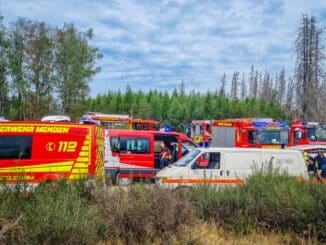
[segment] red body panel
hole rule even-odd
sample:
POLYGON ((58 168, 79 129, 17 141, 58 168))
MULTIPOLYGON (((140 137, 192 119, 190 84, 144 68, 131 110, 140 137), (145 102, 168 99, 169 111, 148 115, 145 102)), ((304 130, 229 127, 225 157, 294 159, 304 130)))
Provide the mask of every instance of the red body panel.
MULTIPOLYGON (((160 152, 155 152, 156 142, 163 141, 166 143, 174 143, 178 146, 176 159, 180 159, 182 156, 182 142, 188 142, 195 147, 195 144, 187 137, 181 133, 173 132, 145 131, 136 131, 116 130, 108 129, 106 131, 107 137, 107 141, 117 137, 121 141, 124 139, 135 140, 133 139, 148 141, 148 151, 139 153, 130 151, 112 150, 108 153, 105 168, 111 171, 119 171, 120 177, 139 178, 145 178, 154 177, 158 170, 158 165, 160 156, 160 152)), ((108 146, 109 142, 106 142, 107 148, 113 148, 113 145, 108 146)), ((172 147, 172 144, 167 146, 172 147)))
POLYGON ((297 120, 294 120, 290 128, 289 137, 290 141, 289 142, 289 146, 299 145, 314 144, 322 145, 326 145, 326 139, 315 139, 309 138, 308 133, 309 128, 312 129, 320 128, 325 130, 325 125, 323 125, 319 123, 305 123, 301 120, 299 119, 295 119, 297 120), (295 136, 299 136, 300 133, 300 138, 295 136))
POLYGON ((193 141, 197 144, 201 143, 204 144, 205 142, 209 142, 212 136, 211 125, 211 121, 209 120, 193 120, 191 123, 191 136, 193 141), (200 132, 196 132, 198 131, 198 127, 200 128, 200 132))
POLYGON ((18 121, 0 122, 0 145, 2 149, 0 152, 0 178, 8 182, 15 182, 21 179, 31 183, 37 183, 44 181, 66 178, 70 180, 87 178, 88 176, 103 177, 104 173, 103 167, 104 163, 104 140, 102 128, 95 125, 85 125, 74 123, 29 122, 18 121), (21 147, 22 154, 26 149, 27 154, 23 157, 13 152, 21 147), (29 142, 22 143, 26 138, 29 142))
POLYGON ((99 122, 106 129, 115 129, 119 130, 120 129, 139 130, 143 130, 150 131, 154 130, 158 131, 160 127, 160 123, 158 120, 144 119, 134 119, 128 115, 107 114, 90 112, 82 116, 99 122))
MULTIPOLYGON (((255 140, 249 141, 250 135, 249 137, 250 132, 258 131, 257 130, 257 128, 253 125, 254 119, 252 118, 241 118, 237 119, 229 119, 217 120, 213 120, 212 127, 230 128, 234 129, 234 134, 232 138, 234 138, 233 145, 228 146, 230 147, 255 148, 281 148, 281 144, 262 144, 255 140)), ((272 122, 268 122, 269 128, 273 128, 275 123, 275 128, 277 127, 276 124, 279 122, 275 120, 272 122)), ((213 134, 212 137, 220 137, 218 136, 213 134)))

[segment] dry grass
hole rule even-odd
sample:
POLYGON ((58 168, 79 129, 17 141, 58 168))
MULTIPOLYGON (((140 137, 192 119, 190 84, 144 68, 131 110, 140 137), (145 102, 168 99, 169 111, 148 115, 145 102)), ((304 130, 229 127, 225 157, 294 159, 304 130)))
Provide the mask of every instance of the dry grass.
POLYGON ((235 235, 237 234, 230 233, 212 224, 203 223, 199 223, 193 227, 186 227, 178 239, 177 243, 184 244, 195 244, 216 245, 221 244, 225 245, 230 244, 244 245, 251 244, 317 244, 317 241, 307 240, 296 235, 292 235, 288 234, 285 235, 272 233, 273 234, 253 233, 249 234, 251 235, 239 236, 235 235))
MULTIPOLYGON (((287 234, 279 234, 271 233, 273 234, 254 233, 244 236, 238 236, 234 234, 227 232, 223 229, 219 228, 213 224, 208 224, 203 222, 199 222, 193 226, 186 226, 181 229, 176 236, 172 237, 169 241, 158 239, 155 241, 143 241, 143 245, 150 244, 175 244, 179 245, 183 244, 196 245, 251 245, 288 244, 320 244, 316 241, 302 238, 295 235, 287 234)), ((121 240, 117 239, 99 243, 98 245, 122 245, 126 244, 121 240)), ((140 244, 136 242, 132 243, 132 242, 128 244, 140 244)))

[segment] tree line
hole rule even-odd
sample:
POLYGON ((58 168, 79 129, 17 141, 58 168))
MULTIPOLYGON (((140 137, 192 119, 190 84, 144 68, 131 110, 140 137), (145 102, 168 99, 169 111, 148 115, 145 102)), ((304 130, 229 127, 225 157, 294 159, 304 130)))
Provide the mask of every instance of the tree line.
POLYGON ((194 90, 187 94, 185 91, 185 83, 181 82, 178 88, 174 89, 173 94, 156 90, 151 90, 145 94, 143 91, 133 91, 130 85, 127 85, 125 94, 118 91, 109 91, 105 94, 99 95, 87 101, 89 111, 95 111, 108 113, 127 114, 131 115, 136 118, 158 119, 163 122, 171 124, 178 130, 182 130, 185 124, 189 123, 193 120, 206 119, 231 118, 238 117, 255 117, 259 116, 264 117, 285 118, 285 112, 279 103, 273 100, 269 101, 262 99, 251 98, 239 99, 235 99, 222 94, 217 90, 213 92, 209 91, 205 93, 199 93, 194 90))
POLYGON ((272 117, 289 121, 296 118, 326 122, 326 115, 324 105, 326 101, 326 80, 324 64, 323 29, 318 26, 315 16, 303 15, 296 30, 296 37, 293 42, 294 54, 296 58, 294 74, 287 74, 284 67, 279 72, 258 71, 253 64, 246 73, 235 72, 229 78, 225 73, 219 82, 204 94, 194 90, 188 93, 185 92, 185 82, 181 82, 172 93, 152 89, 148 92, 140 91, 133 91, 129 84, 124 92, 110 90, 94 97, 90 97, 89 90, 89 81, 101 69, 95 65, 102 56, 100 50, 90 44, 93 34, 91 29, 85 32, 80 31, 72 24, 66 24, 61 28, 50 26, 46 23, 23 19, 19 19, 8 27, 4 26, 1 17, 0 22, 0 114, 12 119, 39 119, 42 115, 53 114, 66 114, 75 119, 87 111, 93 111, 107 113, 129 114, 137 118, 155 118, 181 129, 184 124, 196 119, 212 119, 238 117, 272 117))

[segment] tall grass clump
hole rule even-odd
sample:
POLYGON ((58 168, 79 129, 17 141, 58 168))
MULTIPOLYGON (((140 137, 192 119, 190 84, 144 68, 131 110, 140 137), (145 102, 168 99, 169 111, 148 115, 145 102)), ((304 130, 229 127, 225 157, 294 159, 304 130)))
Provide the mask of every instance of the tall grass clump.
POLYGON ((194 217, 192 206, 187 200, 183 192, 174 192, 167 190, 161 189, 155 186, 135 185, 127 189, 119 187, 109 189, 98 197, 98 203, 107 223, 108 238, 113 239, 119 239, 125 243, 136 242, 153 242, 159 240, 167 242, 171 240, 183 226, 192 224, 194 217))
POLYGON ((13 223, 18 220, 17 225, 20 229, 13 229, 7 232, 4 242, 10 244, 14 243, 25 244, 95 244, 103 239, 105 231, 105 224, 96 206, 83 197, 87 188, 76 184, 70 184, 63 182, 48 184, 41 184, 31 192, 27 193, 7 189, 1 196, 2 201, 0 209, 1 218, 9 222, 13 223))
POLYGON ((326 241, 326 191, 325 186, 319 184, 301 183, 296 179, 278 171, 269 169, 268 171, 258 171, 253 176, 249 177, 246 184, 234 188, 214 189, 210 186, 200 186, 189 191, 188 195, 191 202, 194 206, 197 214, 201 219, 208 220, 212 220, 220 226, 229 230, 235 231, 239 234, 246 234, 255 231, 278 232, 285 233, 289 232, 298 234, 307 237, 317 238, 320 241, 326 241))

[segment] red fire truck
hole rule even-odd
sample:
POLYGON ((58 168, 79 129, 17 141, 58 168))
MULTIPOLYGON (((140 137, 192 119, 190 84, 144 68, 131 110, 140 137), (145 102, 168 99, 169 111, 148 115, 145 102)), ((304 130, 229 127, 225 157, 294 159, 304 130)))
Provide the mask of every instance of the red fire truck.
POLYGON ((295 145, 316 144, 325 144, 326 146, 326 125, 316 122, 304 122, 303 120, 297 119, 295 120, 294 120, 290 128, 290 145, 295 145))
POLYGON ((146 119, 135 119, 129 116, 130 115, 120 114, 108 114, 89 112, 81 117, 80 121, 82 122, 87 121, 85 122, 90 122, 90 120, 94 120, 94 122, 98 121, 105 129, 119 129, 140 130, 159 130, 160 128, 160 121, 156 120, 146 119))
POLYGON ((36 184, 45 181, 51 181, 64 178, 68 180, 85 179, 89 177, 104 179, 104 133, 102 128, 96 125, 85 125, 76 123, 64 122, 66 123, 48 122, 6 121, 8 122, 0 122, 0 179, 5 182, 10 184, 24 181, 29 184, 36 184))
POLYGON ((209 120, 193 120, 191 123, 191 137, 193 141, 194 142, 199 145, 202 146, 208 145, 210 141, 212 136, 211 125, 211 121, 209 120))
POLYGON ((134 179, 149 179, 154 177, 160 168, 160 157, 161 149, 160 145, 162 142, 171 150, 172 156, 171 162, 175 162, 190 151, 197 146, 191 141, 191 139, 180 133, 176 132, 145 131, 127 130, 119 130, 107 129, 105 132, 105 170, 111 177, 112 181, 121 185, 130 185, 134 179))
POLYGON ((279 121, 269 118, 241 118, 237 119, 233 119, 213 120, 212 131, 212 139, 211 146, 220 147, 242 147, 273 148, 281 148, 285 147, 288 143, 288 127, 285 122, 279 121))

